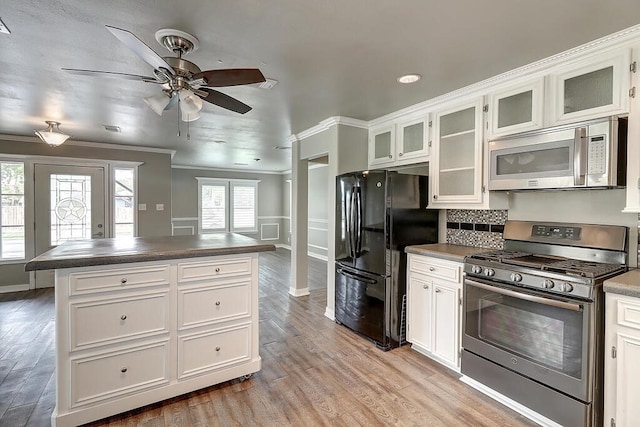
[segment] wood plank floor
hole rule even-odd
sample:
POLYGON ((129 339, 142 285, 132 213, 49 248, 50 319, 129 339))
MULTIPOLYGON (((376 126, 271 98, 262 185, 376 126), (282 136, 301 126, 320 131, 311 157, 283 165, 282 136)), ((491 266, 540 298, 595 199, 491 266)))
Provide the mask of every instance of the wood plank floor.
MULTIPOLYGON (((246 381, 234 380, 93 423, 92 426, 321 426, 531 426, 535 424, 458 381, 458 375, 405 346, 386 352, 376 349, 374 345, 324 316, 326 305, 326 263, 310 257, 309 276, 310 296, 296 298, 289 296, 290 254, 286 249, 260 254, 260 353, 263 360, 262 370, 246 381)), ((55 398, 53 326, 54 306, 52 289, 0 295, 0 426, 48 426, 55 398)))

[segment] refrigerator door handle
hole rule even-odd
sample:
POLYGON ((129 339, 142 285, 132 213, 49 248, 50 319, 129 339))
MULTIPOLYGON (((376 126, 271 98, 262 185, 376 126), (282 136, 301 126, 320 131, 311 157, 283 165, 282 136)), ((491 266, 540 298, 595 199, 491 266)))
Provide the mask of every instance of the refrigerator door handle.
POLYGON ((355 218, 356 216, 355 233, 355 246, 356 256, 360 256, 361 251, 362 229, 362 211, 361 207, 362 199, 361 194, 360 187, 356 187, 356 213, 355 218))
POLYGON ((355 187, 353 187, 350 195, 349 202, 349 209, 347 223, 347 234, 349 246, 349 254, 352 259, 356 256, 355 252, 355 248, 354 225, 355 221, 354 217, 355 211, 355 187))
POLYGON ((373 279, 358 275, 351 273, 343 269, 340 268, 336 271, 340 274, 358 281, 363 282, 370 284, 375 284, 378 282, 374 279, 373 279))

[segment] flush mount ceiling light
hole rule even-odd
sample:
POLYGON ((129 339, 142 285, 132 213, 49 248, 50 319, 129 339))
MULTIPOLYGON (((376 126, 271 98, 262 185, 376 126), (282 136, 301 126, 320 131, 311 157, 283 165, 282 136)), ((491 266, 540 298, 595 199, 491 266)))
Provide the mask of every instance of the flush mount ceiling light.
POLYGON ((48 125, 48 129, 44 130, 35 131, 35 133, 42 141, 51 146, 58 146, 64 143, 70 136, 63 133, 59 130, 60 123, 55 121, 45 121, 48 125))
POLYGON ((397 78, 398 83, 408 84, 416 82, 420 80, 421 79, 421 75, 417 74, 407 74, 397 78))

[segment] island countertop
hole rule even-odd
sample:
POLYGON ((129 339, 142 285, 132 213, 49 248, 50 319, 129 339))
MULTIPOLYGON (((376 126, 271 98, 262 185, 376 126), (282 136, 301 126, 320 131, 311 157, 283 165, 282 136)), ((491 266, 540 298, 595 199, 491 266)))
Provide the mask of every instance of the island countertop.
POLYGON ((275 250, 275 246, 271 244, 265 244, 243 235, 232 233, 218 233, 183 236, 142 237, 97 239, 66 242, 38 256, 25 264, 25 271, 56 269, 150 261, 247 253, 270 251, 275 250))

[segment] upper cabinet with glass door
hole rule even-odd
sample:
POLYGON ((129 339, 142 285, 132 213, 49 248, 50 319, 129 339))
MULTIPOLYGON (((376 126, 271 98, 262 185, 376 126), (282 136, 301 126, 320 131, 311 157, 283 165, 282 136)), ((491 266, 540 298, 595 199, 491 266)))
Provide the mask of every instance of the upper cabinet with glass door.
POLYGON ((489 134, 489 139, 499 136, 543 128, 543 106, 544 78, 541 77, 534 80, 489 94, 489 124, 488 128, 489 134))
POLYGON ((420 117, 399 122, 397 126, 396 164, 404 164, 425 162, 428 161, 429 149, 429 130, 427 117, 425 115, 420 117))
POLYGON ((550 113, 549 117, 551 125, 567 123, 611 115, 628 113, 628 94, 630 83, 630 49, 623 49, 608 54, 590 58, 561 68, 556 72, 550 75, 550 89, 551 93, 549 107, 550 113))
POLYGON ((395 124, 391 124, 382 127, 374 128, 369 131, 368 156, 368 161, 369 167, 374 167, 387 166, 393 164, 395 160, 396 143, 395 130, 395 124))

